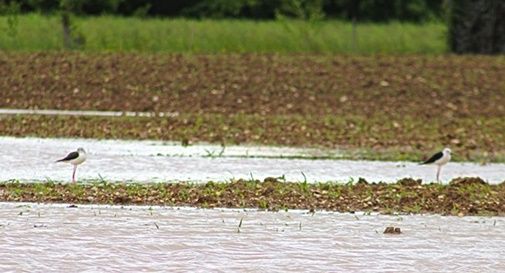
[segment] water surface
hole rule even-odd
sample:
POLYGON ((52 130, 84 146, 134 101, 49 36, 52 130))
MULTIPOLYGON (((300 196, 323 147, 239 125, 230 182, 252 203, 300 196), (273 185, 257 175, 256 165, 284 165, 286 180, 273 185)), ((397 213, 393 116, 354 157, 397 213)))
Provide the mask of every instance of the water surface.
MULTIPOLYGON (((230 179, 263 179, 267 177, 283 177, 289 181, 300 181, 317 182, 336 181, 345 182, 362 177, 370 181, 379 181, 392 182, 405 177, 419 178, 429 182, 435 180, 436 166, 422 166, 412 162, 359 161, 332 159, 309 159, 313 157, 339 157, 339 150, 304 149, 280 147, 242 146, 231 146, 224 149, 218 145, 195 145, 184 147, 175 142, 77 139, 51 139, 0 137, 0 180, 17 179, 24 181, 43 181, 47 180, 70 181, 72 172, 72 165, 53 162, 80 147, 84 147, 88 152, 88 160, 78 168, 77 175, 80 180, 102 178, 114 181, 154 182, 159 181, 188 181, 205 182, 210 180, 217 181, 226 181, 230 179)), ((443 168, 441 177, 444 183, 455 177, 478 176, 492 183, 499 183, 505 180, 505 164, 450 163, 443 168)))
POLYGON ((436 215, 396 216, 349 214, 325 212, 308 213, 304 211, 266 212, 251 210, 174 208, 155 207, 80 205, 76 208, 69 208, 67 204, 55 205, 8 203, 0 203, 0 271, 57 272, 162 272, 185 271, 207 272, 211 271, 270 272, 302 271, 317 272, 501 272, 505 266, 505 218, 495 217, 444 217, 436 215), (386 226, 400 227, 403 233, 399 235, 386 235, 382 233, 386 226))

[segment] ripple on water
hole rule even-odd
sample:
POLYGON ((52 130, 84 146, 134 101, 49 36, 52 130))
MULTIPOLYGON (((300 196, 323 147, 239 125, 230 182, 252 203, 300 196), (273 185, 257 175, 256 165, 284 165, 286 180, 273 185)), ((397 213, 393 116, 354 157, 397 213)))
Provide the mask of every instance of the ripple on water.
POLYGON ((476 217, 406 216, 360 215, 318 212, 313 215, 303 211, 269 212, 222 209, 209 210, 184 208, 97 206, 81 205, 77 208, 68 208, 64 205, 44 205, 32 204, 20 207, 15 203, 1 203, 0 208, 0 271, 119 271, 123 272, 187 270, 207 272, 217 270, 257 272, 266 271, 291 271, 298 270, 318 272, 339 271, 360 271, 369 272, 386 271, 451 272, 458 271, 471 272, 476 271, 497 272, 505 268, 505 219, 498 217, 476 217), (388 226, 400 226, 403 233, 399 235, 388 235, 381 232, 388 226), (240 219, 244 219, 238 233, 240 219))

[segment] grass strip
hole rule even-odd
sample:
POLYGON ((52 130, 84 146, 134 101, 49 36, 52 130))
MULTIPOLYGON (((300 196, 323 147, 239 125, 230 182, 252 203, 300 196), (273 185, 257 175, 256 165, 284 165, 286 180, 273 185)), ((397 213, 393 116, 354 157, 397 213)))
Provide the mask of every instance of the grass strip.
MULTIPOLYGON (((75 17, 73 23, 74 35, 82 36, 84 42, 80 49, 89 52, 123 52, 127 51, 144 52, 192 53, 274 53, 320 53, 324 54, 345 53, 373 54, 378 53, 427 53, 438 54, 446 51, 446 25, 442 22, 418 24, 394 22, 385 24, 359 23, 356 29, 356 42, 353 42, 352 23, 332 20, 312 22, 293 20, 265 21, 241 20, 204 20, 150 18, 146 19, 105 16, 97 17, 75 17)), ((63 39, 61 20, 58 16, 45 16, 37 14, 16 15, 16 24, 10 27, 6 16, 0 16, 0 20, 7 31, 0 32, 0 50, 9 51, 54 51, 63 49, 63 39)))
POLYGON ((232 208, 255 208, 273 210, 299 209, 350 212, 360 211, 387 214, 433 213, 445 215, 505 215, 505 183, 490 185, 478 178, 456 178, 447 185, 435 184, 422 184, 422 181, 405 178, 392 184, 380 183, 371 184, 361 178, 358 182, 340 183, 322 183, 310 184, 303 182, 293 183, 283 181, 279 178, 267 178, 263 181, 255 180, 237 180, 229 182, 210 182, 203 184, 181 183, 151 183, 147 184, 96 182, 82 184, 40 183, 22 183, 15 181, 0 182, 0 201, 62 203, 91 204, 124 204, 182 206, 189 206, 205 208, 223 207, 232 208))

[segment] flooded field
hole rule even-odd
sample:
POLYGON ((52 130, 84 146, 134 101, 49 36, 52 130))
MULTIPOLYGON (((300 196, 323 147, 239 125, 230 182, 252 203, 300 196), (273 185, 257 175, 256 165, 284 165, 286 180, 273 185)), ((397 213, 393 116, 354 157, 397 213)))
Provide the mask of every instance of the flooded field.
MULTIPOLYGON (((436 168, 432 166, 422 166, 412 162, 394 162, 338 160, 339 150, 300 149, 294 148, 242 146, 233 146, 223 149, 218 145, 195 145, 184 147, 172 142, 146 141, 127 141, 80 139, 47 139, 0 137, 0 171, 0 180, 17 179, 24 181, 45 181, 49 180, 68 181, 71 177, 72 167, 65 164, 57 164, 53 162, 79 147, 84 147, 88 152, 88 161, 78 167, 77 173, 78 179, 105 179, 115 181, 132 181, 143 182, 166 181, 225 181, 231 179, 260 179, 283 176, 290 181, 324 182, 329 181, 345 181, 362 177, 370 181, 382 181, 391 182, 405 177, 420 178, 426 181, 434 181, 436 168), (329 157, 335 159, 310 159, 315 157, 329 157)), ((455 177, 470 176, 478 176, 491 183, 501 183, 505 176, 505 164, 492 164, 482 165, 471 163, 449 163, 442 171, 441 179, 446 182, 455 177)))
POLYGON ((70 208, 68 204, 50 205, 27 203, 0 203, 0 271, 85 271, 142 272, 192 271, 203 272, 219 270, 256 272, 288 271, 299 270, 317 272, 341 271, 384 272, 456 272, 500 272, 505 266, 505 219, 488 217, 444 217, 435 215, 421 216, 395 216, 348 214, 324 212, 309 213, 305 211, 269 212, 250 210, 172 208, 133 206, 124 207, 112 206, 82 205, 70 208), (384 229, 389 226, 401 227, 402 234, 396 235, 383 234, 384 229))

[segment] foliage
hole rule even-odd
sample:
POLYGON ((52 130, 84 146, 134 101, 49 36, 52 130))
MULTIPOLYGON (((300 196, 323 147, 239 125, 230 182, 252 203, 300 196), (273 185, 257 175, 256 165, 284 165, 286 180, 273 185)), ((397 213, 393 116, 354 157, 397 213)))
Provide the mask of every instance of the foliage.
POLYGON ((9 37, 13 38, 16 36, 17 32, 18 19, 18 15, 20 11, 20 7, 19 3, 15 2, 6 3, 0 2, 0 14, 5 14, 6 16, 7 27, 5 28, 5 32, 9 37))
MULTIPOLYGON (((72 0, 73 5, 79 8, 74 10, 81 14, 93 15, 106 14, 131 15, 170 16, 183 16, 197 18, 235 18, 274 19, 282 17, 305 19, 320 19, 324 17, 342 19, 349 19, 356 18, 361 21, 387 21, 394 20, 419 22, 443 17, 444 12, 443 5, 444 1, 438 0, 195 0, 175 1, 139 0, 72 0)), ((13 2, 19 3, 24 12, 38 11, 43 12, 52 12, 57 11, 64 0, 0 0, 0 5, 13 2)))
POLYGON ((501 54, 505 53, 505 1, 469 0, 463 0, 459 1, 453 1, 449 18, 449 44, 452 51, 456 53, 501 54))

